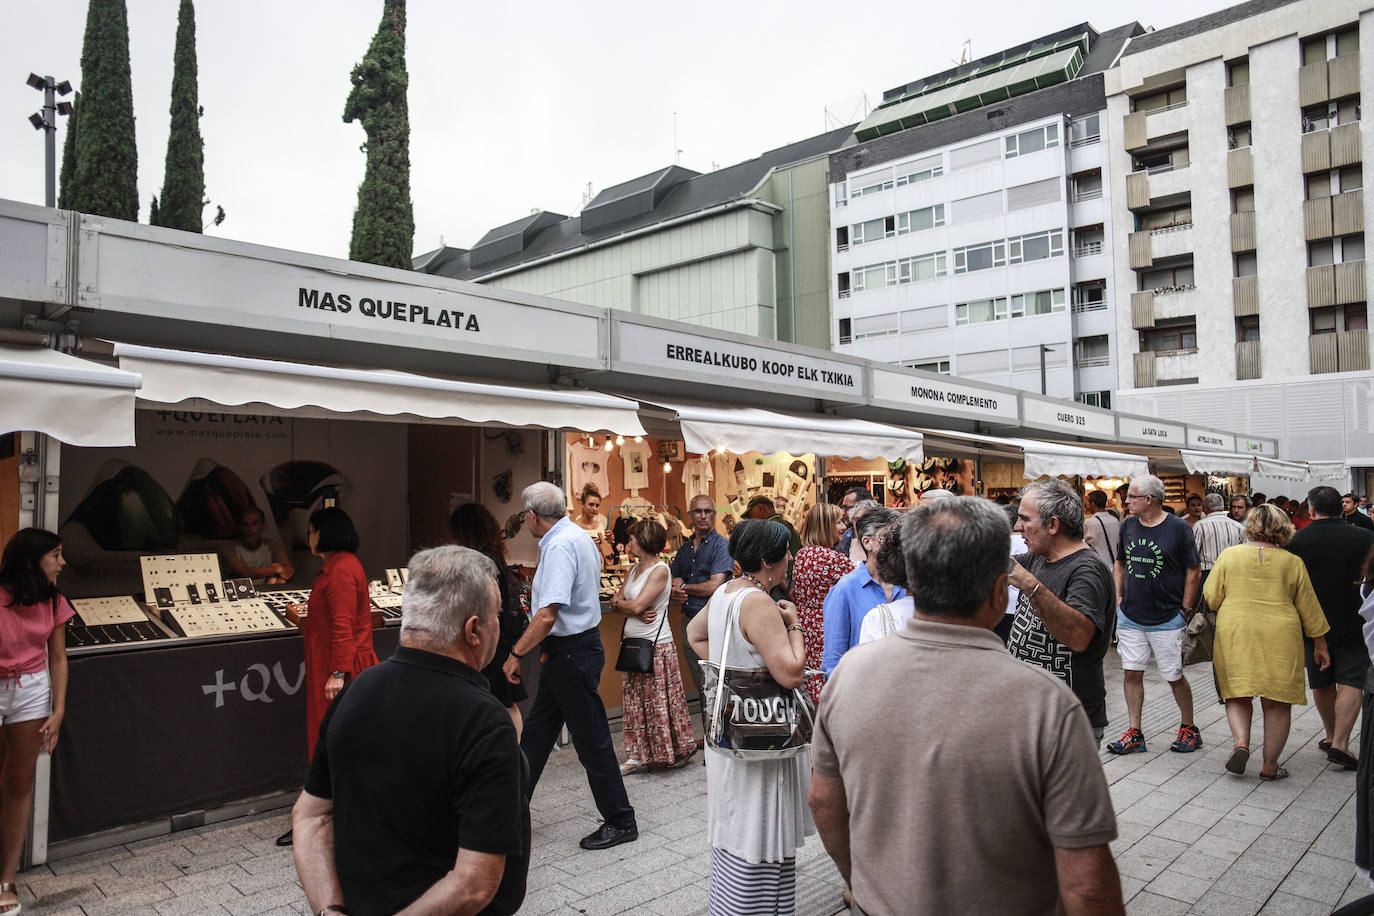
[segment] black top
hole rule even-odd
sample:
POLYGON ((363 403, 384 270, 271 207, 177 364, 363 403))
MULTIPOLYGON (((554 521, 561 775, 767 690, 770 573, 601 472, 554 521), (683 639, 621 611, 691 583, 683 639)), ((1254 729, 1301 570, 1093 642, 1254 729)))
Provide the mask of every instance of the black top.
POLYGON ((1095 631, 1087 647, 1082 652, 1074 652, 1052 637, 1031 604, 1026 590, 1020 592, 1007 647, 1012 655, 1022 660, 1045 668, 1064 681, 1079 699, 1092 725, 1097 729, 1108 725, 1103 662, 1108 643, 1108 621, 1115 611, 1115 588, 1111 571, 1091 548, 1077 551, 1055 562, 1026 553, 1013 558, 1039 580, 1044 588, 1087 617, 1094 625, 1095 631))
POLYGON ((1343 515, 1342 518, 1347 524, 1370 531, 1374 532, 1374 521, 1364 514, 1357 510, 1348 515, 1343 515))
POLYGON ((1374 533, 1333 518, 1320 518, 1296 533, 1288 546, 1289 551, 1303 560, 1315 591, 1331 629, 1326 638, 1333 645, 1362 644, 1362 620, 1359 615, 1361 601, 1359 585, 1363 564, 1374 543, 1374 533))
POLYGON ((1143 626, 1153 626, 1167 623, 1181 615, 1188 569, 1201 565, 1191 525, 1177 516, 1166 514, 1154 527, 1144 525, 1136 516, 1127 517, 1122 523, 1117 558, 1125 567, 1122 613, 1132 621, 1143 626))
POLYGON ((530 843, 527 765, 508 714, 488 690, 482 674, 453 659, 401 646, 390 659, 370 668, 345 687, 325 715, 317 748, 304 787, 312 796, 333 799, 335 861, 346 904, 352 916, 388 916, 410 904, 453 869, 459 848, 507 856, 502 883, 483 916, 505 916, 517 912, 524 898, 530 843))

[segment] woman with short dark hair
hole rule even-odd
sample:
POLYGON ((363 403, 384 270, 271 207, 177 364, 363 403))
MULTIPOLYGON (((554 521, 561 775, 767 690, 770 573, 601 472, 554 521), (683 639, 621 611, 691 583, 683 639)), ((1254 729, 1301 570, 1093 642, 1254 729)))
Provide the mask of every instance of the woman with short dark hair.
MULTIPOLYGON (((744 761, 722 752, 707 755, 708 798, 708 841, 711 847, 709 907, 711 914, 765 913, 786 916, 795 912, 795 852, 815 829, 806 800, 810 774, 810 753, 805 750, 790 758, 744 761)), ((768 593, 787 579, 790 533, 783 524, 770 520, 745 520, 736 525, 730 536, 730 552, 742 575, 718 589, 688 626, 688 639, 699 656, 724 667, 765 668, 782 688, 791 690, 802 683, 805 667, 805 645, 795 606, 789 601, 774 602, 768 593), (723 657, 728 625, 731 645, 730 658, 723 657)))
POLYGON ((65 623, 75 612, 55 584, 64 564, 60 537, 43 529, 26 528, 13 535, 0 556, 0 754, 4 755, 0 766, 0 913, 18 913, 21 909, 15 882, 33 802, 33 789, 37 758, 42 751, 53 752, 64 715, 68 668, 65 647, 65 623))
POLYGON ((623 637, 654 640, 653 672, 623 672, 623 729, 626 760, 620 769, 623 775, 638 773, 654 768, 677 768, 687 764, 697 749, 671 627, 667 621, 671 580, 667 564, 661 558, 668 532, 655 520, 640 520, 629 527, 626 550, 637 562, 610 603, 612 610, 626 615, 623 637))
POLYGON ((498 615, 500 635, 495 653, 490 663, 482 671, 493 694, 508 711, 519 738, 523 727, 521 712, 517 704, 529 698, 523 683, 511 683, 505 676, 502 669, 512 647, 523 633, 528 623, 528 612, 522 600, 523 582, 507 563, 502 530, 491 512, 479 503, 466 503, 452 512, 449 522, 450 533, 455 544, 481 552, 497 566, 500 604, 498 615))

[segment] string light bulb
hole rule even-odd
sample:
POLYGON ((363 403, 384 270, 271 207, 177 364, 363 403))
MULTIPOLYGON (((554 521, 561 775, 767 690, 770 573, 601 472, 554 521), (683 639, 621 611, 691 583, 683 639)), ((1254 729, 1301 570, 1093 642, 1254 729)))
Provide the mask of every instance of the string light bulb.
POLYGON ((617 435, 614 443, 618 446, 624 446, 624 439, 623 435, 617 435))
POLYGON ((636 443, 643 443, 643 436, 639 435, 635 435, 633 441, 636 443))
POLYGON ((612 439, 608 436, 604 444, 604 450, 608 452, 612 451, 614 446, 612 439))
POLYGON ((671 462, 665 461, 663 468, 665 475, 670 474, 672 470, 672 466, 671 462))

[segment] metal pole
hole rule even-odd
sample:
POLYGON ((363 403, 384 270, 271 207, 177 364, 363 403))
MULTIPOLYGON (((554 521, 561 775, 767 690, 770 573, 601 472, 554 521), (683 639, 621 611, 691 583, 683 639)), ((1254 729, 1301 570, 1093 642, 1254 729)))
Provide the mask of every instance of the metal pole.
POLYGON ((43 111, 45 142, 45 203, 48 208, 56 207, 56 123, 55 78, 51 76, 44 76, 44 102, 43 111))
POLYGON ((1049 348, 1042 344, 1039 348, 1040 376, 1040 382, 1041 394, 1045 395, 1047 391, 1046 362, 1046 354, 1049 348))

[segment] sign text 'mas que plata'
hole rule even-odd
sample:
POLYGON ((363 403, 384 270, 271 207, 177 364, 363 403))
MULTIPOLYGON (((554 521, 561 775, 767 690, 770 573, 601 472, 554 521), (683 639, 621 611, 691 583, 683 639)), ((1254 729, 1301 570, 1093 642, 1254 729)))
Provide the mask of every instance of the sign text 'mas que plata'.
POLYGON ((478 333, 481 331, 477 313, 468 312, 388 299, 354 296, 348 293, 340 293, 300 287, 298 295, 298 307, 345 314, 354 311, 363 316, 381 321, 391 321, 478 333))

